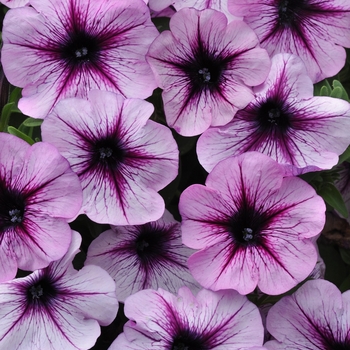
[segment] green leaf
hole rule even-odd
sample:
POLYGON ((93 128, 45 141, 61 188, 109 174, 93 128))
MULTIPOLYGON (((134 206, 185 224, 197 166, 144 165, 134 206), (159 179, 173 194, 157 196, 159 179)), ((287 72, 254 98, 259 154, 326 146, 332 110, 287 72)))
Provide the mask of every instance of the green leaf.
MULTIPOLYGON (((341 82, 337 80, 333 80, 333 82, 332 84, 334 89, 333 91, 337 89, 340 89, 342 93, 340 98, 346 100, 346 101, 350 101, 348 94, 344 87, 341 83, 341 82)), ((331 96, 333 97, 332 94, 331 96)))
POLYGON ((343 261, 348 265, 350 265, 350 250, 342 248, 339 248, 340 254, 343 261))
POLYGON ((16 106, 21 96, 21 93, 22 89, 17 87, 11 92, 9 99, 9 102, 12 102, 16 104, 16 106))
POLYGON ((331 92, 331 89, 327 88, 329 87, 323 86, 322 87, 320 91, 320 96, 329 96, 331 92))
POLYGON ((27 127, 36 127, 41 126, 41 125, 43 121, 42 119, 41 119, 28 118, 23 121, 23 125, 27 127))
POLYGON ((343 199, 340 193, 336 187, 333 184, 329 183, 324 183, 318 190, 317 192, 325 201, 327 203, 340 213, 343 217, 347 218, 348 216, 348 212, 343 199))
POLYGON ((34 140, 33 140, 28 136, 14 127, 13 126, 9 126, 7 132, 18 137, 25 141, 31 145, 34 144, 34 140))
POLYGON ((344 152, 344 153, 339 156, 339 159, 338 164, 340 164, 350 159, 350 146, 348 146, 348 147, 344 152))
POLYGON ((330 97, 336 98, 343 99, 344 96, 343 91, 340 87, 337 87, 333 89, 330 95, 330 97))
POLYGON ((11 114, 14 106, 15 106, 15 103, 13 102, 9 102, 11 103, 8 103, 3 107, 0 118, 0 132, 6 130, 9 120, 11 114))

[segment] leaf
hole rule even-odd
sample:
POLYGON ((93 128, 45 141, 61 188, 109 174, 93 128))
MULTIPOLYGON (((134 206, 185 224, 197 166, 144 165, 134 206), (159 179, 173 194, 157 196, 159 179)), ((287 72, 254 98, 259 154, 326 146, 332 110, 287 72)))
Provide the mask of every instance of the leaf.
POLYGON ((11 103, 8 103, 3 107, 0 118, 0 132, 3 131, 5 131, 8 124, 8 122, 14 106, 15 106, 14 102, 9 102, 11 103))
POLYGON ((318 190, 317 192, 325 201, 327 203, 340 213, 343 217, 347 218, 348 216, 348 212, 343 199, 340 193, 336 187, 333 184, 329 183, 324 183, 318 190))
POLYGON ((16 104, 17 107, 17 104, 21 96, 21 93, 22 89, 17 87, 11 92, 9 99, 9 102, 12 102, 16 104))
POLYGON ((350 289, 350 276, 349 274, 341 284, 339 287, 339 289, 342 293, 350 289))
POLYGON ((322 86, 321 90, 320 91, 320 96, 329 96, 331 92, 332 91, 325 86, 322 86))
POLYGON ((28 118, 23 121, 23 125, 27 127, 36 127, 41 126, 41 125, 43 121, 42 119, 41 119, 28 118))
POLYGON ((350 157, 350 146, 348 146, 348 147, 339 157, 339 159, 338 164, 344 163, 343 162, 348 160, 350 157))
POLYGON ((350 250, 342 248, 339 248, 340 254, 343 261, 348 265, 350 265, 350 250))
POLYGON ((349 98, 349 97, 344 87, 341 83, 341 82, 337 80, 333 80, 333 82, 332 84, 334 89, 332 92, 331 97, 335 97, 333 96, 332 95, 334 90, 338 89, 342 90, 341 91, 341 97, 338 97, 347 101, 350 101, 349 98))
POLYGON ((9 133, 18 137, 25 141, 31 145, 34 144, 34 140, 33 140, 28 136, 14 127, 13 126, 9 126, 8 129, 8 133, 9 133))

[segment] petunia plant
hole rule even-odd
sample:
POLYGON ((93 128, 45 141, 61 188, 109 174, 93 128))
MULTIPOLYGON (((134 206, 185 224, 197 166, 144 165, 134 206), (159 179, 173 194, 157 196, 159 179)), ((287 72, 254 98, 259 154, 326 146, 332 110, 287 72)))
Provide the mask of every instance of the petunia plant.
POLYGON ((18 0, 2 0, 0 7, 1 39, 0 102, 0 349, 29 350, 200 350, 349 349, 350 235, 350 98, 350 3, 346 0, 18 0))

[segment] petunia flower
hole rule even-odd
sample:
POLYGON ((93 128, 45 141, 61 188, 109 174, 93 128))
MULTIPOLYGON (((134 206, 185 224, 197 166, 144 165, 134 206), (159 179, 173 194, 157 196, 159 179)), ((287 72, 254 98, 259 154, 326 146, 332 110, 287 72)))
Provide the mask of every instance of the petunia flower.
POLYGON ((237 110, 245 107, 254 97, 251 87, 262 83, 267 76, 270 65, 270 61, 266 51, 258 47, 258 40, 254 32, 242 21, 237 20, 227 24, 227 17, 219 11, 208 9, 201 11, 191 8, 184 8, 174 14, 170 20, 170 31, 163 31, 152 44, 147 55, 147 59, 155 73, 159 85, 163 90, 162 96, 164 104, 164 109, 168 125, 184 136, 191 136, 200 134, 211 126, 224 125, 232 119, 237 110))
POLYGON ((267 317, 267 329, 276 340, 269 341, 264 345, 271 350, 298 350, 302 349, 313 350, 324 350, 347 349, 350 347, 349 331, 350 327, 350 290, 342 294, 337 287, 330 282, 325 280, 312 280, 305 282, 293 295, 284 297, 271 308, 267 317))
POLYGON ((130 320, 124 326, 124 333, 120 334, 108 350, 118 350, 122 349, 135 350, 165 350, 172 349, 176 350, 185 349, 208 350, 212 349, 221 350, 254 350, 261 350, 265 349, 262 345, 264 332, 260 315, 257 307, 246 298, 235 291, 225 291, 215 292, 201 289, 195 297, 187 287, 183 287, 179 291, 177 296, 161 289, 156 290, 144 290, 134 294, 126 299, 124 313, 130 320))
POLYGON ((175 294, 181 286, 188 286, 193 291, 198 291, 198 286, 187 268, 187 261, 193 250, 183 245, 181 238, 181 226, 179 222, 175 221, 171 214, 166 210, 159 220, 136 226, 115 226, 104 232, 91 243, 88 250, 85 264, 91 264, 99 266, 106 270, 115 279, 117 290, 118 300, 122 302, 130 295, 142 289, 156 289, 161 288, 175 294))
POLYGON ((89 90, 98 89, 116 92, 128 97, 145 98, 151 95, 156 85, 153 74, 145 59, 146 52, 158 33, 150 18, 149 10, 143 0, 75 0, 31 0, 31 7, 13 9, 7 12, 4 20, 2 36, 4 45, 2 49, 2 63, 7 78, 13 85, 24 88, 18 106, 23 113, 36 118, 44 118, 58 101, 66 97, 86 97, 89 90))
POLYGON ((210 129, 203 133, 198 141, 197 150, 199 161, 206 170, 210 171, 221 160, 250 151, 258 151, 271 157, 279 163, 286 165, 289 173, 296 174, 323 169, 329 169, 337 164, 339 155, 343 153, 350 143, 350 103, 339 99, 328 97, 313 97, 313 84, 306 72, 304 64, 297 56, 288 54, 277 54, 272 59, 272 68, 265 82, 254 89, 256 97, 247 107, 237 113, 231 122, 224 126, 210 129))
POLYGON ((59 153, 55 147, 47 143, 38 142, 31 146, 24 141, 10 134, 0 133, 0 276, 0 282, 14 278, 18 268, 29 271, 45 267, 54 260, 58 260, 67 252, 71 239, 71 230, 67 222, 76 216, 80 209, 82 201, 82 191, 78 177, 70 168, 69 163, 59 153))
POLYGON ((207 177, 206 186, 196 184, 187 188, 180 197, 179 209, 182 217, 182 231, 184 244, 199 251, 193 254, 188 261, 189 268, 194 277, 202 286, 213 290, 228 289, 235 289, 242 294, 248 294, 258 287, 263 293, 273 295, 284 293, 305 279, 312 271, 316 264, 318 253, 311 239, 319 234, 325 222, 325 204, 310 185, 296 177, 284 177, 284 168, 267 156, 256 152, 249 152, 242 155, 224 160, 217 165, 207 177))
POLYGON ((149 119, 154 109, 151 103, 137 99, 125 99, 120 95, 110 92, 95 90, 88 93, 88 100, 77 98, 71 98, 60 101, 49 116, 45 119, 42 125, 42 138, 56 146, 61 153, 69 162, 73 171, 77 173, 82 184, 84 198, 81 213, 84 213, 95 222, 117 225, 137 225, 156 220, 161 217, 164 211, 164 200, 157 192, 166 186, 177 176, 178 166, 178 150, 177 145, 169 129, 149 119))
POLYGON ((72 242, 68 251, 64 257, 58 261, 52 263, 44 269, 38 270, 23 278, 18 278, 0 285, 0 349, 33 350, 83 350, 92 348, 100 334, 100 325, 109 325, 114 319, 118 310, 118 302, 115 293, 115 285, 111 277, 102 268, 95 266, 85 266, 79 272, 73 268, 72 261, 79 249, 81 238, 79 234, 73 231, 72 242))
POLYGON ((325 1, 309 0, 229 0, 228 5, 230 12, 236 16, 243 16, 245 21, 256 33, 259 38, 261 47, 265 48, 271 56, 282 52, 295 54, 302 59, 313 82, 317 82, 337 74, 345 64, 346 53, 343 47, 350 47, 350 2, 342 0, 329 0, 325 1))

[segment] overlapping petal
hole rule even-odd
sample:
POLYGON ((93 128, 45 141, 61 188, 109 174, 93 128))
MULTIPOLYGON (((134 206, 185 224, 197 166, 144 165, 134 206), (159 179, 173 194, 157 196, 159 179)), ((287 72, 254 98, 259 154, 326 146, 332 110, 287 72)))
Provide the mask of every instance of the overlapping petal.
POLYGON ((270 309, 267 318, 267 328, 276 340, 269 341, 264 345, 269 349, 288 349, 292 350, 307 349, 313 350, 324 349, 339 349, 346 348, 350 345, 349 334, 349 329, 350 295, 349 291, 342 294, 334 284, 324 280, 309 280, 293 294, 282 299, 270 309))
POLYGON ((127 299, 125 305, 125 315, 131 319, 125 326, 124 333, 115 340, 110 349, 114 350, 119 349, 122 344, 130 349, 153 349, 183 348, 190 347, 194 348, 225 349, 262 349, 263 329, 258 309, 243 296, 239 295, 236 291, 228 291, 214 292, 202 289, 195 298, 188 288, 184 287, 179 290, 178 297, 160 289, 158 291, 146 290, 136 293, 127 299))
POLYGON ((288 172, 292 174, 310 171, 310 166, 315 170, 332 168, 338 161, 338 156, 345 151, 350 142, 350 138, 347 130, 350 126, 350 103, 339 99, 328 97, 312 97, 313 86, 300 59, 296 55, 280 54, 272 58, 273 65, 268 77, 263 84, 255 88, 256 98, 244 109, 239 111, 231 122, 224 126, 207 130, 198 140, 197 149, 199 161, 207 171, 211 170, 220 160, 249 151, 257 151, 268 155, 281 164, 287 165, 288 172))
POLYGON ((254 0, 229 0, 229 11, 237 16, 243 16, 246 23, 253 28, 259 38, 262 47, 266 49, 271 56, 282 52, 296 54, 302 59, 313 82, 318 82, 325 78, 333 76, 338 73, 345 63, 346 52, 341 46, 350 47, 350 31, 349 27, 350 15, 350 8, 349 3, 343 0, 320 1, 314 0, 301 1, 271 0, 258 1, 254 0))

